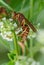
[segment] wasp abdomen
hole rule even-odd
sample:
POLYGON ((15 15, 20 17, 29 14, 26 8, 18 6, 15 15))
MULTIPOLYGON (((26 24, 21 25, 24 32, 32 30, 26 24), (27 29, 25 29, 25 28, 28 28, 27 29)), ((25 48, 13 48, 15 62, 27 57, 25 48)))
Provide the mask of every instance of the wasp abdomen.
POLYGON ((29 32, 29 28, 28 25, 26 25, 22 27, 23 31, 21 34, 22 39, 25 40, 26 40, 27 36, 29 32))

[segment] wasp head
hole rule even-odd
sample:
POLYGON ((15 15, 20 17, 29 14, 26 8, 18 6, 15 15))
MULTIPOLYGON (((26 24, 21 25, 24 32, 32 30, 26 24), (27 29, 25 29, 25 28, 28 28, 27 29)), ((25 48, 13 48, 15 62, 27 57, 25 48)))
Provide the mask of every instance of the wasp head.
POLYGON ((5 8, 4 7, 0 7, 0 18, 4 17, 2 16, 7 16, 7 12, 5 8))

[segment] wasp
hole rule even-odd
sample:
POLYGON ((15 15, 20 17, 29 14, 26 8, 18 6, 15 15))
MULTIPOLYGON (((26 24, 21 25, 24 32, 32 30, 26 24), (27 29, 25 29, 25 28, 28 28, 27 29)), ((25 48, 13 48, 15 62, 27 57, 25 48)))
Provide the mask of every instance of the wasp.
MULTIPOLYGON (((36 28, 35 28, 31 22, 29 21, 28 20, 22 13, 12 12, 11 14, 12 16, 10 17, 14 20, 17 20, 20 25, 21 26, 23 31, 22 32, 20 35, 22 39, 21 45, 20 42, 19 45, 20 45, 22 49, 22 51, 24 47, 25 47, 23 43, 22 45, 22 41, 24 44, 24 42, 27 38, 28 34, 30 30, 30 28, 35 32, 37 32, 36 28)), ((9 12, 8 14, 6 10, 4 7, 0 7, 0 18, 2 18, 2 15, 8 16, 9 12)), ((23 52, 24 52, 25 51, 23 51, 23 52)))
POLYGON ((36 28, 34 27, 32 23, 27 20, 23 14, 14 12, 12 14, 12 18, 18 20, 19 24, 22 26, 23 32, 21 34, 22 39, 25 40, 26 40, 27 36, 29 32, 30 28, 35 32, 37 32, 36 28))
POLYGON ((4 7, 0 7, 0 18, 2 18, 4 16, 8 17, 6 16, 13 15, 10 17, 14 20, 17 20, 20 25, 21 26, 23 31, 22 32, 20 35, 24 42, 27 38, 28 34, 30 30, 30 28, 35 32, 37 32, 36 28, 34 27, 32 23, 27 20, 29 19, 25 19, 27 18, 21 13, 11 12, 13 13, 9 14, 5 8, 4 7))
MULTIPOLYGON (((24 15, 20 13, 13 12, 12 14, 12 18, 18 20, 19 24, 21 25, 23 30, 21 34, 19 35, 22 37, 22 41, 20 42, 19 43, 19 44, 22 49, 22 53, 24 54, 24 50, 26 46, 25 46, 24 42, 25 42, 26 39, 27 41, 27 37, 29 33, 30 29, 30 28, 35 32, 37 32, 36 28, 34 27, 32 23, 27 20, 29 19, 26 19, 24 15)), ((27 53, 29 52, 27 48, 26 50, 27 50, 26 54, 27 53)))

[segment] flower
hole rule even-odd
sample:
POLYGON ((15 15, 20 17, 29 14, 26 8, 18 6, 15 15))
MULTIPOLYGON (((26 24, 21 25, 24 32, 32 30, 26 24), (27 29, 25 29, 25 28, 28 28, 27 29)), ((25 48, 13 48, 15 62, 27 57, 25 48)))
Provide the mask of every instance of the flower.
POLYGON ((20 65, 19 61, 18 61, 14 64, 16 65, 20 65))
POLYGON ((14 20, 12 19, 11 17, 9 20, 10 22, 14 20))
POLYGON ((22 28, 18 28, 15 32, 17 34, 21 32, 22 30, 22 28))
POLYGON ((31 65, 36 65, 36 62, 34 60, 31 65))
POLYGON ((5 17, 1 19, 3 20, 1 21, 6 21, 6 17, 5 17))
POLYGON ((0 22, 0 28, 3 28, 3 22, 0 22))
POLYGON ((17 27, 17 24, 15 23, 12 25, 15 27, 17 27))
POLYGON ((25 57, 27 58, 24 57, 24 58, 19 61, 18 59, 15 63, 15 65, 40 65, 40 62, 36 62, 33 58, 29 58, 25 57))
POLYGON ((4 39, 8 41, 12 41, 13 40, 12 37, 12 33, 10 32, 6 32, 5 30, 5 32, 0 34, 2 37, 4 39))

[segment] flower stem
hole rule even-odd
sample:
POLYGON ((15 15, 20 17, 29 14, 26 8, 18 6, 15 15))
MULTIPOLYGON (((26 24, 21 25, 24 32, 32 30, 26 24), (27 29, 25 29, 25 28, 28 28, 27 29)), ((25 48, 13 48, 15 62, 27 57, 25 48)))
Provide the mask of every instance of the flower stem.
MULTIPOLYGON (((29 3, 30 8, 29 12, 30 16, 28 14, 29 17, 27 18, 32 19, 33 13, 33 0, 30 0, 29 3)), ((30 41, 30 57, 33 57, 32 49, 33 47, 33 38, 31 36, 30 41)), ((31 33, 32 33, 32 32, 31 31, 31 33)))
POLYGON ((13 11, 13 9, 6 3, 2 0, 0 0, 0 4, 1 3, 10 10, 13 11))
POLYGON ((31 36, 30 41, 30 57, 33 57, 32 49, 33 47, 33 38, 31 36))
POLYGON ((13 30, 13 34, 14 46, 16 51, 16 55, 18 59, 18 45, 16 35, 14 31, 13 30))

